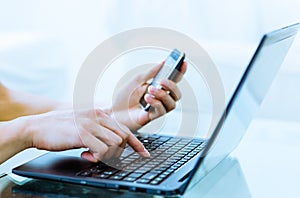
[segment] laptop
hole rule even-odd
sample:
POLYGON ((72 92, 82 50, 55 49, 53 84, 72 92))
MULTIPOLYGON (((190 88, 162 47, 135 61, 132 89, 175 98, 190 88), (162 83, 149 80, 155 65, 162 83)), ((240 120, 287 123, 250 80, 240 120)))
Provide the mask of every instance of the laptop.
POLYGON ((181 195, 188 191, 203 178, 227 156, 232 152, 235 147, 239 144, 257 110, 262 102, 294 39, 300 25, 299 23, 265 34, 262 39, 234 92, 231 97, 218 123, 211 136, 206 139, 182 137, 177 137, 154 134, 136 133, 136 137, 140 140, 151 153, 151 158, 142 158, 130 148, 125 149, 119 159, 110 160, 111 166, 106 163, 91 163, 79 157, 61 155, 51 152, 41 156, 13 169, 13 173, 23 176, 35 178, 60 181, 111 189, 123 190, 168 196, 181 195))

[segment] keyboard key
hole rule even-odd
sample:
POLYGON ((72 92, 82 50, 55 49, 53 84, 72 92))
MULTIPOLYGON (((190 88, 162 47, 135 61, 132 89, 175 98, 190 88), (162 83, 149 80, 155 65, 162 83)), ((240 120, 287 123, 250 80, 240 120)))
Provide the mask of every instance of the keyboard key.
POLYGON ((176 164, 175 164, 170 168, 175 169, 176 169, 180 167, 182 165, 176 164))
POLYGON ((138 183, 147 184, 151 181, 148 179, 140 178, 142 179, 138 179, 136 182, 138 183))
POLYGON ((100 174, 95 176, 98 178, 105 179, 106 179, 111 175, 104 174, 100 174))
POLYGON ((165 137, 163 136, 158 139, 163 142, 170 140, 169 139, 171 138, 169 137, 165 137))
POLYGON ((169 169, 164 172, 164 173, 169 174, 173 172, 174 172, 175 169, 171 168, 169 168, 169 169))
POLYGON ((152 181, 154 181, 158 183, 159 183, 165 179, 162 177, 157 177, 157 178, 152 181))
POLYGON ((121 171, 117 173, 116 172, 115 176, 119 176, 123 177, 127 176, 130 172, 125 171, 121 171))
POLYGON ((133 154, 127 157, 127 159, 131 160, 135 160, 141 157, 136 153, 133 154))
POLYGON ((132 182, 136 180, 138 178, 126 177, 123 179, 123 181, 132 182))
POLYGON ((110 179, 117 180, 121 180, 123 177, 122 176, 114 175, 115 176, 111 176, 110 179))
POLYGON ((91 176, 92 174, 92 172, 90 171, 85 171, 77 175, 85 177, 86 176, 91 176))
POLYGON ((162 172, 167 168, 157 167, 159 168, 154 168, 153 171, 161 173, 162 172))
POLYGON ((123 170, 125 171, 132 172, 136 170, 136 168, 134 167, 125 167, 123 170))
POLYGON ((159 175, 161 176, 158 177, 164 178, 166 177, 171 173, 167 173, 165 172, 159 175))
POLYGON ((95 177, 103 179, 111 179, 132 182, 136 181, 136 182, 140 183, 156 185, 160 183, 176 170, 181 167, 200 152, 205 146, 202 140, 186 138, 162 136, 156 134, 152 135, 136 134, 136 137, 143 143, 147 149, 148 147, 151 154, 151 158, 142 158, 127 145, 125 150, 119 159, 112 159, 112 163, 120 167, 119 170, 107 166, 106 164, 100 163, 95 167, 78 173, 79 176, 95 177))
POLYGON ((133 172, 136 173, 143 174, 151 170, 153 168, 149 168, 144 167, 137 169, 133 172))
POLYGON ((136 172, 132 173, 128 176, 132 178, 137 178, 141 176, 143 174, 141 173, 134 173, 136 172))
POLYGON ((104 171, 101 173, 108 175, 112 175, 118 171, 119 170, 107 170, 109 171, 104 171))
POLYGON ((154 180, 149 183, 153 185, 158 185, 160 182, 161 181, 154 180))
POLYGON ((142 178, 145 179, 151 180, 155 178, 157 175, 158 174, 152 173, 148 173, 144 175, 143 174, 142 178))

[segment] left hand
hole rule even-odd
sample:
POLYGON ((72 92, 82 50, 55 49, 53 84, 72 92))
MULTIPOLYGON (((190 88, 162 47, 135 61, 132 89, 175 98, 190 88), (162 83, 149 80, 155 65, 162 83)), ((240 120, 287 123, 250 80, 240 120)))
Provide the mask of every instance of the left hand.
POLYGON ((149 122, 163 115, 172 110, 176 107, 176 103, 181 97, 181 93, 176 83, 180 81, 184 73, 186 72, 187 64, 188 63, 184 62, 175 80, 173 81, 165 79, 160 82, 163 89, 157 89, 156 87, 150 86, 147 83, 148 80, 154 77, 164 63, 162 63, 152 68, 143 74, 138 75, 132 79, 129 83, 125 85, 117 95, 116 99, 113 101, 113 105, 110 111, 111 115, 115 117, 118 121, 125 125, 132 130, 136 130, 140 128, 149 122), (152 108, 148 111, 144 111, 140 106, 139 102, 141 98, 145 93, 144 98, 146 102, 150 104, 152 108), (149 93, 145 94, 146 90, 146 88, 149 93))

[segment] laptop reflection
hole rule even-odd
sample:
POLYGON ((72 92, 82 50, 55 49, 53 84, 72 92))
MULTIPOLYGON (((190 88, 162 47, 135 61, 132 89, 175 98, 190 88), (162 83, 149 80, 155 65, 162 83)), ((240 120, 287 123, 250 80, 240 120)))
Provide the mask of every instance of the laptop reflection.
MULTIPOLYGON (((201 180, 188 191, 184 195, 183 197, 202 197, 206 198, 213 197, 242 197, 244 198, 251 197, 248 187, 238 160, 234 158, 227 157, 201 180)), ((10 189, 6 189, 12 193, 11 197, 21 195, 35 197, 84 197, 96 197, 100 195, 106 197, 154 197, 154 195, 147 195, 147 194, 131 192, 119 190, 117 191, 99 188, 66 183, 64 182, 59 182, 43 180, 39 180, 33 179, 23 185, 9 185, 10 189)))

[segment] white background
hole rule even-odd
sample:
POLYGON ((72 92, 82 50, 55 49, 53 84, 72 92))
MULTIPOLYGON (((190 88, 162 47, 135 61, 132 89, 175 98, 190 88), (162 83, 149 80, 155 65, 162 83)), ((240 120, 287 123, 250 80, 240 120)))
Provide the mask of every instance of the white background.
MULTIPOLYGON (((230 0, 226 1, 214 0, 205 1, 193 0, 178 1, 174 0, 165 1, 143 0, 110 1, 46 0, 42 1, 36 0, 19 1, 13 0, 8 1, 0 0, 0 81, 12 88, 56 99, 62 101, 72 102, 72 92, 77 73, 86 56, 99 44, 104 40, 117 33, 131 29, 149 26, 170 28, 186 34, 197 41, 208 51, 218 68, 223 80, 227 98, 234 88, 243 70, 249 61, 263 33, 300 21, 300 1, 292 0, 230 0)), ((278 157, 275 152, 279 152, 289 164, 290 157, 297 155, 298 141, 297 141, 300 117, 300 95, 298 86, 300 85, 300 65, 299 61, 300 45, 300 36, 298 36, 288 54, 277 77, 274 82, 256 119, 269 121, 255 121, 256 125, 249 127, 257 133, 248 134, 243 143, 236 152, 236 155, 248 153, 240 158, 252 195, 257 196, 267 196, 274 189, 278 196, 285 196, 290 189, 286 185, 282 188, 281 183, 290 179, 293 183, 298 182, 297 178, 279 171, 282 167, 274 165, 280 173, 276 182, 266 184, 273 175, 274 171, 267 171, 271 160, 278 164, 278 157), (261 152, 258 156, 249 150, 254 143, 258 145, 261 152), (285 128, 291 133, 284 133, 281 128, 285 128), (257 157, 262 161, 255 163, 257 157), (268 142, 270 147, 265 147, 268 142), (266 158, 270 153, 274 154, 266 158)), ((111 93, 106 89, 100 91, 98 97, 107 99, 111 93)), ((293 159, 291 169, 296 170, 300 160, 293 159)), ((114 72, 119 73, 126 70, 121 68, 114 72)))
MULTIPOLYGON (((170 28, 184 33, 199 42, 209 53, 219 68, 227 91, 232 90, 240 76, 241 72, 248 62, 263 33, 295 22, 300 21, 299 10, 300 2, 294 0, 280 1, 263 0, 195 1, 80 1, 76 0, 26 1, 12 1, 0 1, 0 80, 10 87, 38 94, 65 101, 71 101, 74 81, 81 64, 89 53, 102 41, 117 33, 134 28, 149 26, 170 28)), ((270 118, 299 121, 300 105, 296 105, 300 98, 297 87, 300 81, 300 69, 297 55, 300 49, 300 40, 298 36, 296 41, 289 53, 259 115, 270 118)), ((108 95, 102 92, 103 96, 108 95)))

